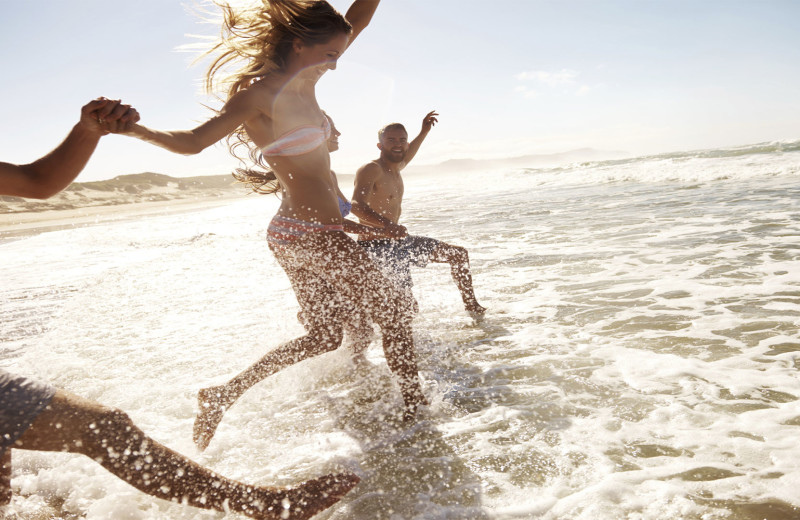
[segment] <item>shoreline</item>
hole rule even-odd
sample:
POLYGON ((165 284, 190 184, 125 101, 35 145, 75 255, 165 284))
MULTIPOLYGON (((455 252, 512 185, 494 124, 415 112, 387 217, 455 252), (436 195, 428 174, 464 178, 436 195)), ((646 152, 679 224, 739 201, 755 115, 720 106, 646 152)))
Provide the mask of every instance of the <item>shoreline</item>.
POLYGON ((78 208, 0 213, 0 244, 7 241, 50 231, 80 227, 86 227, 109 222, 130 220, 135 218, 157 216, 198 210, 222 206, 246 198, 247 193, 233 193, 205 197, 179 198, 168 200, 132 202, 122 200, 107 204, 86 206, 78 208))

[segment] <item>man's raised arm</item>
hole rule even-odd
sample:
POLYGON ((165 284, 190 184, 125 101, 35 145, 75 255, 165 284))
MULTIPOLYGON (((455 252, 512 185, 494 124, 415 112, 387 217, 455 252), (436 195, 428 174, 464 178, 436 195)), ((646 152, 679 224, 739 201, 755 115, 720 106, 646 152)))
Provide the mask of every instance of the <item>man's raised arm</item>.
POLYGON ((405 167, 414 157, 420 148, 422 143, 432 128, 438 121, 438 114, 435 110, 428 113, 423 119, 421 131, 409 144, 403 164, 401 165, 401 169, 405 167))

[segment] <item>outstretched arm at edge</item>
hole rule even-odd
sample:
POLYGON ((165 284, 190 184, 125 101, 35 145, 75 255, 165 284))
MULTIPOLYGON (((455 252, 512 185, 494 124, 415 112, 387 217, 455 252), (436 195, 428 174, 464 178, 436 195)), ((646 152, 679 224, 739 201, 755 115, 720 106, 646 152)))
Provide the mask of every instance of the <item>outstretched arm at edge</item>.
MULTIPOLYGON (((377 228, 360 223, 344 218, 342 220, 343 227, 345 232, 351 234, 363 234, 374 233, 377 228)), ((337 195, 338 198, 342 200, 348 200, 339 188, 337 176, 333 170, 331 170, 331 175, 334 181, 337 195)))
POLYGON ((405 168, 408 164, 415 156, 431 129, 438 121, 438 113, 434 110, 427 114, 423 119, 421 131, 409 144, 404 161, 400 168, 401 169, 405 168))
POLYGON ((80 121, 76 124, 63 142, 51 152, 31 163, 22 165, 0 162, 0 194, 38 199, 46 199, 58 193, 70 184, 84 168, 94 151, 101 137, 109 132, 129 128, 138 120, 138 113, 127 105, 103 98, 99 98, 82 107, 80 121))
POLYGON ((370 22, 378 6, 380 0, 355 0, 346 13, 345 18, 349 21, 353 28, 352 34, 348 43, 348 47, 353 43, 358 36, 370 22))

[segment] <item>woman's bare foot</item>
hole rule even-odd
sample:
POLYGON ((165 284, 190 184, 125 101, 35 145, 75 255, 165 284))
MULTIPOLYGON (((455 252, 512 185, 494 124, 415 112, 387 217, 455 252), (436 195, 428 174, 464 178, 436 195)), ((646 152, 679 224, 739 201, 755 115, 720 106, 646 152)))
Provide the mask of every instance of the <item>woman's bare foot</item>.
POLYGON ((325 476, 303 482, 296 487, 279 490, 272 489, 266 490, 263 497, 256 497, 257 505, 243 512, 253 518, 268 520, 306 520, 335 504, 354 487, 359 483, 360 478, 352 474, 330 474, 325 476))
POLYGON ((221 401, 221 387, 209 387, 211 388, 201 389, 198 393, 198 411, 193 428, 193 440, 197 446, 201 451, 205 450, 213 437, 218 426, 227 410, 227 406, 223 405, 221 401))
POLYGON ((466 311, 474 317, 479 317, 484 315, 487 309, 479 304, 476 299, 471 301, 465 301, 464 303, 466 311))
POLYGON ((403 422, 408 423, 412 422, 416 419, 417 411, 420 406, 428 406, 429 402, 422 392, 421 390, 417 390, 408 395, 404 395, 404 405, 403 422))

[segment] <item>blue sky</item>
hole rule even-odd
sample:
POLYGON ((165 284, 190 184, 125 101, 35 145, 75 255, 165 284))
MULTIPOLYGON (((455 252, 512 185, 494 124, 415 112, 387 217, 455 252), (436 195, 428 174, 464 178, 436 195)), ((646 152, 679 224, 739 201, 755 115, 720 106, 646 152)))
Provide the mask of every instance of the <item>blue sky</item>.
MULTIPOLYGON (((641 154, 800 139, 800 30, 800 2, 792 0, 514 0, 491 2, 472 0, 383 0, 372 24, 318 86, 318 98, 342 131, 341 150, 332 157, 336 171, 351 174, 359 165, 376 157, 376 129, 392 120, 405 123, 413 137, 425 112, 436 108, 442 117, 415 161, 427 165, 451 158, 485 158, 556 152, 585 147, 641 154)), ((192 55, 177 49, 195 41, 189 34, 215 35, 217 28, 200 22, 185 2, 169 0, 1 1, 0 56, 4 81, 0 84, 1 160, 25 163, 52 148, 77 120, 79 107, 98 95, 123 99, 140 109, 143 124, 160 129, 188 128, 210 114, 201 104, 212 102, 199 88, 205 67, 192 65, 192 55)), ((193 157, 177 156, 127 137, 108 136, 79 180, 94 180, 150 170, 177 176, 228 173, 237 165, 221 145, 193 157)), ((350 0, 333 0, 334 5, 345 12, 350 0)))

